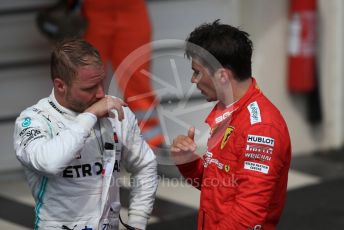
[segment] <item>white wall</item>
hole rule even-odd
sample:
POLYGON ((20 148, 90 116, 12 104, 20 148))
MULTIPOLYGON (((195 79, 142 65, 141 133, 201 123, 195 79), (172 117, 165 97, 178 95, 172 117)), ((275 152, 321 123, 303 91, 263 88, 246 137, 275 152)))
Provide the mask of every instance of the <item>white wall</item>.
POLYGON ((344 80, 343 76, 344 72, 344 47, 343 43, 344 39, 344 30, 343 26, 344 20, 344 2, 341 0, 333 0, 329 1, 325 0, 319 0, 321 25, 321 66, 321 82, 323 94, 323 99, 325 115, 325 120, 323 132, 324 138, 324 142, 322 147, 327 148, 331 147, 332 148, 343 146, 344 134, 344 125, 343 121, 344 113, 344 80))

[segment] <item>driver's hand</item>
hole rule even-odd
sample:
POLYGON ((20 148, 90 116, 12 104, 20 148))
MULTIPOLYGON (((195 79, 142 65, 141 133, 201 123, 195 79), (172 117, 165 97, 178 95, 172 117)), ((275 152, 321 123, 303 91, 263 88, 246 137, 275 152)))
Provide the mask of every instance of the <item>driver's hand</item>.
POLYGON ((83 112, 88 112, 92 113, 98 117, 96 118, 108 117, 106 116, 115 115, 112 113, 111 115, 111 110, 116 110, 118 114, 118 118, 121 122, 124 118, 124 112, 122 106, 127 107, 127 104, 123 101, 121 99, 106 95, 106 96, 93 104, 83 112))

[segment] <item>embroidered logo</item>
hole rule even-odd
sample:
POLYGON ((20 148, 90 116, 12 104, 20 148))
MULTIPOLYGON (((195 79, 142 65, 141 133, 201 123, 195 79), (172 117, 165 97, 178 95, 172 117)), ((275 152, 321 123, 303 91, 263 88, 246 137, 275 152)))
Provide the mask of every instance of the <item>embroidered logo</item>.
POLYGON ((248 161, 245 161, 244 164, 244 169, 245 169, 258 172, 265 174, 268 174, 269 168, 269 166, 264 164, 260 164, 255 162, 248 161))
POLYGON ((221 149, 223 149, 230 137, 234 129, 235 128, 231 126, 227 128, 224 134, 221 144, 221 149))
POLYGON ((274 147, 274 139, 270 137, 254 135, 249 134, 247 140, 248 143, 250 143, 266 145, 273 147, 274 147))
POLYGON ((116 132, 113 133, 113 138, 115 143, 118 143, 118 137, 116 132))
POLYGON ((224 171, 228 173, 230 170, 230 165, 225 165, 224 169, 226 170, 224 171))
POLYGON ((247 107, 249 111, 250 115, 250 121, 252 125, 258 123, 262 121, 261 118, 260 110, 257 102, 255 101, 248 105, 248 107, 247 107))
POLYGON ((22 123, 22 127, 25 128, 29 127, 31 124, 31 118, 29 117, 27 117, 23 119, 22 123))

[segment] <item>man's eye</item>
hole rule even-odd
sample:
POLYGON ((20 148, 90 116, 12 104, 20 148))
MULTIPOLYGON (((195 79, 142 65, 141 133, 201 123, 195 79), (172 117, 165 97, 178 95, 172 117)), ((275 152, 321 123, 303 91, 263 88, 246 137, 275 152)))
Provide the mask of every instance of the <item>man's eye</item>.
POLYGON ((193 76, 196 78, 201 78, 202 74, 200 71, 194 71, 193 76))
POLYGON ((91 87, 86 88, 83 90, 87 91, 91 91, 97 87, 95 86, 93 86, 91 87))

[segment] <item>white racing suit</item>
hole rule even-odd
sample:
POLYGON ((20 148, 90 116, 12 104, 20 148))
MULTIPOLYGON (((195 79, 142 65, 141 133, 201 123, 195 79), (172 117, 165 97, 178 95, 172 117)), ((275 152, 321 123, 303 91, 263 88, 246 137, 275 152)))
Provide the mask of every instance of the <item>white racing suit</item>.
POLYGON ((14 135, 14 145, 17 157, 24 166, 27 179, 36 203, 35 212, 35 229, 46 229, 103 230, 118 229, 119 225, 118 217, 120 208, 119 191, 119 180, 120 162, 131 174, 131 186, 128 224, 136 228, 145 229, 150 214, 153 206, 157 184, 156 161, 153 152, 142 139, 134 114, 127 108, 123 108, 125 119, 121 122, 116 118, 105 118, 98 120, 93 114, 87 113, 78 114, 59 105, 52 93, 49 97, 41 100, 35 105, 24 110, 16 120, 14 135))

